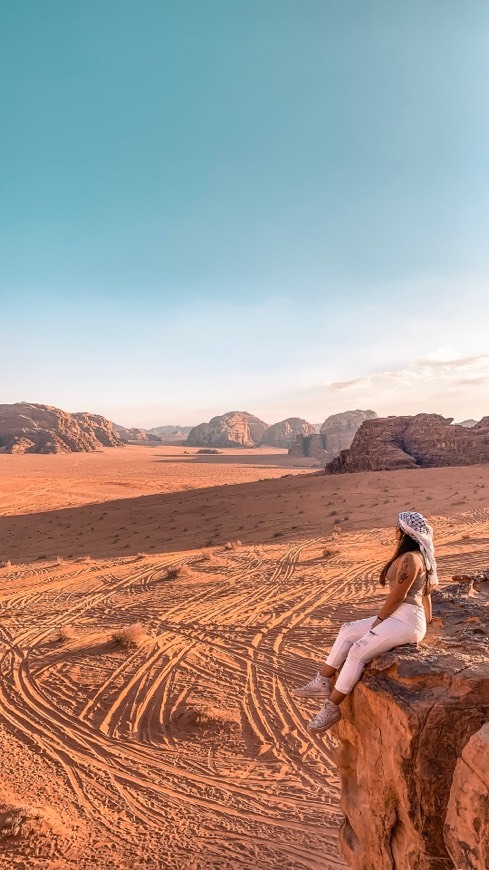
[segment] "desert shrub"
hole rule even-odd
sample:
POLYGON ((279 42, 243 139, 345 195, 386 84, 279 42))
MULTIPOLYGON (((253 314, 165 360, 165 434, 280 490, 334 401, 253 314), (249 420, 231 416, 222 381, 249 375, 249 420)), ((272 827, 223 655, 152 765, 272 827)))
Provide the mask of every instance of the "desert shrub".
POLYGON ((164 577, 164 579, 168 581, 177 580, 186 580, 190 579, 195 575, 191 568, 186 564, 177 566, 173 566, 168 569, 164 577))
POLYGON ((10 569, 12 566, 12 564, 10 560, 6 560, 6 561, 0 563, 0 568, 6 569, 10 569))
POLYGON ((133 624, 113 631, 111 638, 115 643, 123 647, 137 647, 144 643, 148 636, 145 628, 139 621, 133 624))
POLYGON ((232 550, 240 548, 242 546, 242 542, 239 540, 230 541, 232 540, 225 542, 224 549, 227 550, 232 550))
POLYGON ((65 562, 65 560, 63 556, 58 555, 55 560, 58 565, 63 565, 65 562))
POLYGON ((0 817, 0 835, 2 838, 15 837, 19 836, 26 825, 38 820, 43 817, 42 809, 26 805, 24 806, 13 806, 7 807, 0 817))
POLYGON ((147 553, 143 552, 139 552, 136 557, 136 560, 141 560, 147 557, 148 555, 147 553))
POLYGON ((339 553, 339 549, 335 547, 326 547, 323 551, 321 556, 325 559, 329 559, 334 557, 335 556, 339 553))
POLYGON ((57 636, 57 640, 61 642, 66 642, 72 640, 75 636, 75 631, 73 625, 65 625, 58 628, 57 636))

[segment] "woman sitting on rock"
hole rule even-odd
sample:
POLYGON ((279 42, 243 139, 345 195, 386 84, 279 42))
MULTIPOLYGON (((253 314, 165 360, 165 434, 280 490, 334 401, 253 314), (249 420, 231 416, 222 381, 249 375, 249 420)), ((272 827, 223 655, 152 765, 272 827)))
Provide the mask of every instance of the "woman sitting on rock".
POLYGON ((431 620, 431 589, 438 584, 432 529, 422 514, 412 511, 399 513, 396 534, 398 544, 395 553, 382 570, 380 576, 381 585, 389 584, 389 593, 378 615, 342 625, 324 666, 309 683, 294 693, 301 697, 329 698, 308 726, 311 733, 323 733, 341 718, 340 705, 358 682, 367 663, 382 653, 404 644, 420 642, 425 636, 427 625, 431 620), (342 666, 341 671, 332 689, 330 683, 331 679, 342 666))

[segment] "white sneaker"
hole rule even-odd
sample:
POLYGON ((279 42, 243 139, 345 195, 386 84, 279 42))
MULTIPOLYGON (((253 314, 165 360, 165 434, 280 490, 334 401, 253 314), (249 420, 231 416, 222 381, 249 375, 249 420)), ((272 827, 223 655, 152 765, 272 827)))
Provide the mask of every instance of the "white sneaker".
POLYGON ((310 697, 329 698, 330 694, 330 685, 329 678, 322 676, 318 671, 314 678, 311 680, 304 686, 295 690, 294 695, 301 697, 310 697))
POLYGON ((329 729, 330 727, 341 719, 341 712, 338 706, 332 702, 328 700, 323 706, 317 714, 311 721, 308 726, 308 730, 314 733, 320 733, 329 729))

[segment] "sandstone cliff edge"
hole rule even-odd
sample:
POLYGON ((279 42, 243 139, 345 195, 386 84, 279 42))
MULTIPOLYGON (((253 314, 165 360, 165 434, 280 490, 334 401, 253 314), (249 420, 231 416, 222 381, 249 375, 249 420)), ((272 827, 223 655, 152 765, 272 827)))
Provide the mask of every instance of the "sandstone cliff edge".
POLYGON ((340 836, 342 852, 350 867, 359 870, 446 870, 485 870, 489 865, 489 674, 488 643, 489 613, 489 572, 477 578, 453 578, 459 582, 434 593, 434 621, 420 647, 409 645, 375 659, 343 707, 343 718, 333 732, 339 741, 336 756, 341 781, 343 822, 340 836))

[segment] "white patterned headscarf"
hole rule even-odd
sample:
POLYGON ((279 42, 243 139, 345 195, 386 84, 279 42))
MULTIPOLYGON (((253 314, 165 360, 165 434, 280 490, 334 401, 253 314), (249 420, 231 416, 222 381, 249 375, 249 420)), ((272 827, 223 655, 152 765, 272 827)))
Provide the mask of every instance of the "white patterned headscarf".
POLYGON ((398 514, 398 524, 401 529, 419 543, 421 551, 424 557, 429 577, 430 585, 437 586, 439 582, 437 574, 437 569, 433 539, 433 530, 425 518, 421 513, 414 511, 405 511, 398 514))

